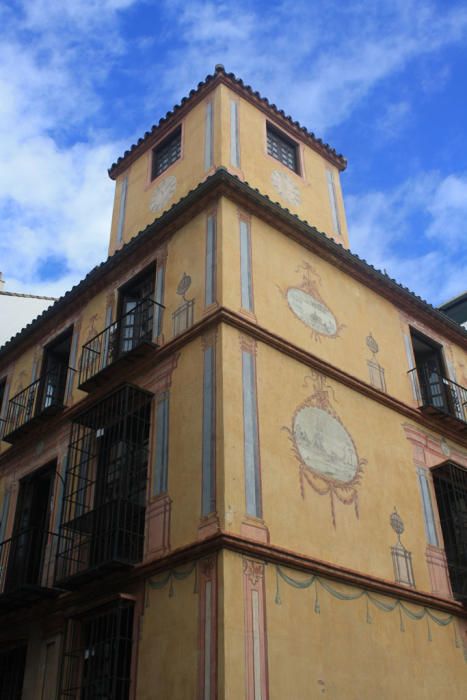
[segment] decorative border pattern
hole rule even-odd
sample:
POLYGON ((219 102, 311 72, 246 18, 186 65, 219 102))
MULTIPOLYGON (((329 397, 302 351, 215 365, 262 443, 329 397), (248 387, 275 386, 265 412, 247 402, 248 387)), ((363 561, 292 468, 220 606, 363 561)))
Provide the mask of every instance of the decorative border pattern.
POLYGON ((293 588, 302 590, 310 588, 314 588, 315 599, 314 612, 320 615, 321 609, 319 597, 320 591, 324 591, 337 600, 347 602, 365 599, 366 605, 366 623, 371 625, 373 621, 370 606, 387 613, 398 611, 400 623, 400 631, 405 633, 405 619, 416 621, 426 620, 428 641, 432 641, 430 621, 441 627, 453 626, 455 647, 461 649, 463 645, 458 636, 455 615, 449 614, 444 617, 434 613, 428 606, 418 606, 418 610, 411 610, 401 599, 396 599, 391 602, 382 601, 366 589, 353 588, 354 592, 345 593, 334 587, 328 579, 312 574, 303 580, 298 580, 286 574, 282 567, 275 565, 276 587, 275 604, 281 605, 280 580, 293 588))

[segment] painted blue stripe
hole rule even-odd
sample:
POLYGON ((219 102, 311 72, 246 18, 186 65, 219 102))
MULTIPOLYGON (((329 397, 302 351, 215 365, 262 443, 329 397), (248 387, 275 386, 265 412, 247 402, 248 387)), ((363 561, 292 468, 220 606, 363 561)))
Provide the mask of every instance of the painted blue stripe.
POLYGON ((244 439, 244 460, 245 482, 246 508, 247 514, 260 518, 262 517, 259 454, 258 423, 256 393, 255 358, 250 352, 242 351, 243 392, 244 439))
POLYGON ((202 477, 202 515, 205 516, 216 510, 215 480, 215 354, 213 346, 208 346, 204 352, 203 406, 203 446, 202 477))
POLYGON ((169 394, 167 392, 158 399, 156 406, 156 435, 155 458, 153 478, 153 495, 158 495, 162 493, 166 493, 168 489, 168 451, 169 429, 169 394))
POLYGON ((424 513, 424 518, 426 534, 428 542, 432 545, 438 546, 439 544, 434 519, 433 509, 430 490, 424 468, 418 468, 417 470, 422 498, 424 513))
POLYGON ((125 216, 126 208, 126 203, 128 184, 128 176, 124 176, 126 177, 122 180, 120 197, 119 210, 118 224, 117 233, 117 242, 121 242, 123 239, 123 232, 125 216))
MULTIPOLYGON (((155 299, 159 304, 163 304, 164 296, 165 268, 162 264, 161 266, 157 268, 156 275, 156 286, 155 299)), ((162 334, 163 312, 164 311, 161 307, 156 305, 155 310, 155 317, 154 322, 155 336, 157 337, 162 334)))
POLYGON ((212 167, 213 163, 213 109, 212 102, 208 102, 206 106, 205 123, 205 169, 208 170, 212 167))
POLYGON ((207 217, 207 235, 206 248, 205 295, 205 307, 215 302, 216 286, 216 218, 214 214, 207 217))
POLYGON ((334 230, 338 235, 341 235, 341 230, 339 217, 337 205, 337 201, 335 185, 333 172, 327 169, 326 174, 328 186, 329 197, 332 213, 333 220, 334 230))
POLYGON ((249 225, 246 221, 242 220, 240 222, 240 252, 241 274, 241 302, 242 308, 249 311, 253 312, 253 297, 252 290, 251 267, 250 242, 250 229, 249 225))
POLYGON ((238 104, 235 100, 231 100, 230 107, 230 120, 231 152, 231 164, 238 168, 240 167, 239 138, 238 125, 238 104))

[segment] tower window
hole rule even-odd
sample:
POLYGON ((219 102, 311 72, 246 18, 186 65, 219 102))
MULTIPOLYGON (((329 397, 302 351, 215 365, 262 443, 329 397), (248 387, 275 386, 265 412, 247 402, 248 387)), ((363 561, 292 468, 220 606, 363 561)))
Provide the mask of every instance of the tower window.
POLYGON ((152 179, 156 178, 166 170, 176 161, 181 157, 181 126, 180 126, 158 145, 153 150, 152 173, 152 179))
POLYGON ((267 126, 267 153, 293 171, 297 173, 299 172, 298 163, 298 145, 273 128, 269 123, 267 126))

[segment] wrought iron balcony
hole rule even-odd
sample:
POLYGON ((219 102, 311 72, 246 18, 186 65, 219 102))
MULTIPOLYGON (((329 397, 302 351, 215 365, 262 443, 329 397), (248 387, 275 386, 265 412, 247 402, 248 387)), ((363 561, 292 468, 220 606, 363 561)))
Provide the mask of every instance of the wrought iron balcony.
POLYGON ((90 340, 83 346, 82 351, 79 374, 79 389, 86 391, 90 391, 96 388, 109 379, 112 374, 121 371, 123 364, 130 364, 152 353, 158 347, 154 340, 154 331, 157 326, 156 317, 164 307, 148 296, 140 302, 135 303, 134 307, 90 340))
POLYGON ((7 414, 0 427, 2 430, 1 439, 11 444, 49 417, 61 411, 65 407, 64 400, 65 390, 68 374, 75 371, 65 366, 59 366, 45 374, 10 399, 8 403, 7 414))
POLYGON ((56 566, 56 580, 62 587, 73 588, 86 580, 119 568, 130 567, 142 560, 143 552, 145 523, 148 452, 151 394, 130 385, 126 385, 74 418, 69 449, 65 492, 56 566))
POLYGON ((467 389, 464 387, 434 371, 425 365, 421 365, 409 372, 411 376, 413 385, 416 391, 420 409, 427 414, 439 417, 447 424, 460 432, 467 431, 467 389))
POLYGON ((46 597, 53 597, 59 594, 60 590, 53 585, 55 559, 58 539, 56 534, 36 528, 32 528, 23 531, 0 543, 0 609, 10 608, 24 605, 46 597))

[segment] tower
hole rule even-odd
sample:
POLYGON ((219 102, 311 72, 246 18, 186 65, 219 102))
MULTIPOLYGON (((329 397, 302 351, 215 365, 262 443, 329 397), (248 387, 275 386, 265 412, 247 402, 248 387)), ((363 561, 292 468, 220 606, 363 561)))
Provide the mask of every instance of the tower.
POLYGON ((466 333, 462 327, 350 252, 339 177, 346 164, 341 156, 219 65, 216 70, 109 169, 117 184, 108 259, 0 351, 3 439, 0 461, 0 698, 104 698, 119 700, 244 698, 248 700, 330 698, 463 698, 465 685, 467 444, 466 333))

